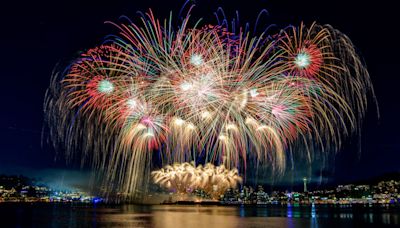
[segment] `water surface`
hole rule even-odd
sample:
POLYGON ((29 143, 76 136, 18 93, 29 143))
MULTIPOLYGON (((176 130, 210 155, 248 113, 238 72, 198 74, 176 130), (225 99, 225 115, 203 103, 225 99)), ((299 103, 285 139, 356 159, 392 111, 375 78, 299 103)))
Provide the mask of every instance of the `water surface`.
POLYGON ((180 205, 155 205, 151 206, 135 205, 94 205, 49 204, 6 203, 0 203, 0 214, 1 220, 0 227, 156 227, 189 228, 202 227, 206 228, 241 227, 333 227, 393 227, 400 226, 400 208, 387 207, 349 206, 247 206, 206 206, 192 205, 188 206, 180 205))

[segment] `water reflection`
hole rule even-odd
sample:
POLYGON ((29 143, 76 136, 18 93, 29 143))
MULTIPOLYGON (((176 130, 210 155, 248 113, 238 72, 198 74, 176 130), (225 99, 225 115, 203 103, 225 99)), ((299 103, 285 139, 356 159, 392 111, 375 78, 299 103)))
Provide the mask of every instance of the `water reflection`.
POLYGON ((399 226, 399 208, 389 208, 363 207, 359 208, 349 207, 338 207, 314 205, 306 206, 297 205, 279 206, 248 207, 244 206, 237 207, 205 206, 180 206, 170 205, 142 206, 134 205, 112 206, 102 206, 96 207, 77 205, 29 204, 0 204, 0 212, 2 219, 1 227, 116 227, 161 227, 186 228, 203 227, 207 228, 216 227, 220 228, 225 227, 339 227, 379 227, 387 225, 399 226))

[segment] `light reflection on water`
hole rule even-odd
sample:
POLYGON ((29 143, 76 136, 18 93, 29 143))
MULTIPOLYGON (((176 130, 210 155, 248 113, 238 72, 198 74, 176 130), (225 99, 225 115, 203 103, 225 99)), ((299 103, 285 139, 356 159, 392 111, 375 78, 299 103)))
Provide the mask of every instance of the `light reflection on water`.
POLYGON ((369 227, 400 226, 399 208, 339 207, 311 205, 307 206, 296 206, 292 205, 284 206, 251 207, 241 206, 236 207, 210 206, 194 206, 160 205, 150 206, 128 205, 111 206, 109 205, 95 206, 52 204, 0 204, 1 227, 157 227, 190 228, 199 227, 210 228, 215 227, 219 228, 226 227, 349 227, 369 227))

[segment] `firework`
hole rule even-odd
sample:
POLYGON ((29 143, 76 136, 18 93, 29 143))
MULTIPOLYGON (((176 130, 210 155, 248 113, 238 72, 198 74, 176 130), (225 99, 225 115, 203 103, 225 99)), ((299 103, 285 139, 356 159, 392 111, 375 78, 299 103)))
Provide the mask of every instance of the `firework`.
MULTIPOLYGON (((106 192, 114 191, 133 198, 150 179, 149 174, 155 157, 164 164, 183 163, 186 174, 178 179, 180 187, 170 181, 164 186, 183 192, 197 184, 196 168, 184 162, 201 159, 204 163, 223 164, 229 169, 238 168, 244 173, 249 159, 271 167, 274 172, 283 173, 287 161, 288 151, 300 151, 310 162, 316 149, 323 155, 338 150, 344 137, 358 131, 366 109, 368 92, 373 92, 368 74, 347 37, 331 27, 314 24, 310 26, 289 27, 274 35, 263 34, 253 35, 242 29, 231 32, 227 26, 222 25, 198 27, 199 22, 192 27, 188 26, 191 10, 176 30, 172 25, 172 18, 160 22, 150 11, 141 18, 141 23, 128 23, 114 24, 120 33, 98 47, 89 50, 72 63, 65 73, 56 74, 46 96, 45 109, 54 146, 65 145, 64 149, 70 157, 83 157, 82 162, 90 162, 104 181, 106 192)), ((207 175, 208 170, 219 170, 210 165, 200 169, 207 175)))
POLYGON ((153 181, 162 187, 179 194, 184 194, 193 192, 195 190, 202 190, 214 199, 218 199, 221 194, 225 193, 227 189, 232 189, 236 188, 238 184, 242 182, 242 179, 239 175, 237 169, 227 170, 224 165, 216 166, 209 163, 204 166, 200 165, 195 167, 194 163, 182 163, 176 164, 152 172, 153 181))

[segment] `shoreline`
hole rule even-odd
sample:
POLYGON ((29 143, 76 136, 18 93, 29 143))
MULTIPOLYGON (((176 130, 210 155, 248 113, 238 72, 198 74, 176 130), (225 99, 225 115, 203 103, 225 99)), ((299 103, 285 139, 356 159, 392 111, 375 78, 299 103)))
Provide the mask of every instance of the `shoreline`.
POLYGON ((320 203, 309 204, 301 203, 294 204, 282 203, 275 204, 271 203, 263 204, 250 204, 248 203, 244 204, 234 203, 212 202, 203 202, 181 201, 175 202, 154 204, 136 203, 107 203, 103 202, 99 203, 87 202, 43 202, 13 201, 4 201, 0 202, 0 206, 3 205, 19 205, 17 204, 26 205, 58 205, 81 206, 206 206, 229 207, 243 207, 266 208, 272 208, 283 207, 287 208, 308 207, 319 207, 342 208, 393 208, 400 209, 400 204, 380 204, 382 203, 368 204, 357 203, 349 204, 342 204, 320 203))

